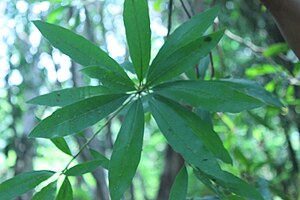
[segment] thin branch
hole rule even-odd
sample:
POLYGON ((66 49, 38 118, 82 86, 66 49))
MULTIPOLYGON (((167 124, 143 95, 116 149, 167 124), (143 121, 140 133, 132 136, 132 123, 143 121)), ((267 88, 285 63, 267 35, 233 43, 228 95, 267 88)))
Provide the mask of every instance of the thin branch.
POLYGON ((171 31, 172 25, 172 18, 173 4, 173 0, 169 0, 168 9, 168 24, 167 28, 168 30, 167 37, 169 36, 171 31))
POLYGON ((103 126, 90 137, 86 142, 79 150, 77 154, 75 154, 66 166, 62 171, 62 174, 67 170, 69 166, 81 153, 95 138, 110 122, 113 118, 117 116, 121 110, 129 104, 132 100, 132 99, 136 97, 136 95, 134 95, 126 102, 114 112, 114 114, 107 120, 103 126))
POLYGON ((192 17, 185 5, 183 1, 184 0, 180 0, 182 6, 189 19, 192 17))

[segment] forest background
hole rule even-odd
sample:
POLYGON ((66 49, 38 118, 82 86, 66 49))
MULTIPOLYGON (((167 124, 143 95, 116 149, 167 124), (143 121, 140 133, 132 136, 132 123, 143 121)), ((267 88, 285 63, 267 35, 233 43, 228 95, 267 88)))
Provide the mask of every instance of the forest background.
MULTIPOLYGON (((221 5, 221 10, 212 30, 226 29, 225 34, 217 47, 210 55, 201 60, 200 75, 205 80, 229 77, 251 79, 264 86, 266 90, 276 95, 286 106, 281 109, 266 107, 242 112, 238 114, 212 113, 214 128, 233 157, 234 166, 222 166, 227 170, 241 177, 257 187, 266 199, 299 199, 299 175, 300 91, 299 87, 300 69, 299 61, 285 43, 271 15, 258 1, 189 0, 181 1, 149 0, 150 18, 151 22, 153 57, 164 42, 169 30, 173 30, 189 18, 188 14, 195 15, 217 4, 221 5), (170 22, 170 2, 173 2, 172 17, 170 22)), ((1 0, 0 5, 0 145, 0 182, 24 171, 43 169, 59 170, 64 167, 68 155, 64 155, 50 141, 41 139, 29 139, 28 134, 38 122, 38 118, 43 118, 53 112, 52 108, 31 105, 25 102, 38 95, 47 93, 54 90, 97 83, 92 80, 79 73, 79 66, 50 45, 30 21, 39 19, 65 27, 84 36, 93 42, 98 44, 120 63, 129 60, 129 53, 126 43, 122 16, 123 10, 123 1, 115 0, 96 1, 90 0, 75 1, 61 0, 44 1, 18 0, 1 0)), ((176 156, 166 144, 165 140, 158 130, 150 116, 146 116, 148 127, 144 140, 144 145, 141 162, 131 188, 126 194, 127 199, 165 199, 176 173, 176 156)), ((71 179, 75 199, 108 199, 107 177, 106 170, 99 168, 93 173, 71 179)), ((91 144, 93 148, 109 156, 122 119, 115 119, 109 125, 104 134, 100 134, 91 144)), ((205 197, 214 198, 212 192, 191 175, 189 179, 188 197, 205 197)), ((91 133, 87 130, 80 135, 65 137, 72 151, 76 151, 91 133)), ((90 159, 89 154, 84 152, 78 158, 79 163, 90 159)), ((29 199, 32 194, 28 193, 18 199, 29 199)))

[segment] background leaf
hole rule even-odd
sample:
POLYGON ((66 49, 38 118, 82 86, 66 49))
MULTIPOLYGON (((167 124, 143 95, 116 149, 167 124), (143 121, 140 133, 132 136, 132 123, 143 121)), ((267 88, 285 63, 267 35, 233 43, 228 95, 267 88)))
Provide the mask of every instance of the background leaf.
POLYGON ((188 176, 187 171, 185 166, 183 166, 176 177, 171 189, 169 200, 186 200, 188 188, 188 176))
POLYGON ((126 92, 118 90, 114 88, 107 87, 103 86, 84 86, 86 87, 70 88, 56 91, 36 97, 28 101, 28 103, 41 105, 52 106, 58 106, 62 107, 71 104, 85 99, 90 97, 103 95, 112 94, 121 94, 126 92))
POLYGON ((68 177, 65 177, 65 178, 61 186, 57 195, 56 200, 73 200, 73 192, 72 187, 69 181, 68 177))
POLYGON ((29 136, 32 137, 50 138, 61 137, 72 134, 76 133, 94 124, 108 115, 114 111, 121 106, 123 102, 127 99, 128 95, 106 95, 104 96, 98 96, 92 97, 76 103, 69 105, 57 110, 51 115, 45 119, 40 122, 32 131, 29 136))
POLYGON ((101 162, 102 164, 100 165, 106 169, 108 169, 109 165, 109 159, 104 156, 103 154, 95 150, 90 148, 89 150, 93 158, 97 160, 101 160, 101 162))
POLYGON ((109 187, 112 200, 120 200, 124 192, 128 189, 135 174, 138 165, 140 160, 143 142, 144 120, 144 113, 142 104, 141 100, 136 100, 130 107, 126 115, 121 127, 114 145, 112 154, 109 166, 109 187))
POLYGON ((110 69, 120 76, 122 76, 125 81, 124 84, 129 86, 127 87, 131 90, 134 86, 133 83, 119 64, 114 60, 106 53, 95 45, 83 37, 78 35, 71 31, 62 27, 45 22, 37 20, 38 21, 33 21, 34 25, 37 27, 44 37, 48 39, 51 44, 62 52, 67 55, 76 62, 84 66, 88 66, 95 65, 104 66, 110 69))
POLYGON ((39 171, 36 171, 26 172, 18 175, 1 183, 0 186, 0 194, 1 200, 10 200, 15 198, 33 189, 42 182, 46 180, 52 176, 55 172, 51 171, 43 170, 39 171))
POLYGON ((148 5, 148 0, 125 0, 124 5, 124 12, 123 16, 125 27, 126 32, 126 36, 131 57, 135 70, 139 80, 142 81, 146 74, 148 69, 150 59, 151 51, 151 35, 149 14, 148 5))
POLYGON ((55 199, 56 191, 56 186, 57 182, 55 181, 42 188, 39 192, 38 192, 35 194, 31 200, 53 200, 55 199))
POLYGON ((173 53, 163 57, 156 57, 153 61, 149 69, 149 72, 147 78, 147 84, 151 86, 179 75, 184 72, 195 66, 199 62, 201 58, 205 57, 217 44, 222 37, 225 31, 219 31, 203 37, 198 37, 194 40, 189 42, 180 48, 176 48, 176 51, 170 50, 173 53))

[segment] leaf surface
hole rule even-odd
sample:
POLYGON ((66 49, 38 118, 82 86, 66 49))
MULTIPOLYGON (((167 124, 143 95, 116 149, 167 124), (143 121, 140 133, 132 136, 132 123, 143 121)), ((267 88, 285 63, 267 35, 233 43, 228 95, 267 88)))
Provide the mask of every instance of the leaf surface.
POLYGON ((223 35, 224 31, 219 31, 206 36, 200 36, 194 40, 190 41, 182 47, 176 49, 173 53, 160 58, 160 56, 155 58, 150 66, 149 71, 147 78, 148 82, 146 83, 150 86, 155 85, 161 82, 175 77, 195 66, 199 62, 201 58, 205 57, 217 44, 223 35))
POLYGON ((139 80, 142 81, 148 69, 150 59, 151 51, 151 35, 149 13, 148 4, 148 0, 125 0, 124 5, 124 12, 123 16, 125 27, 127 40, 131 57, 134 67, 134 68, 139 80))
POLYGON ((15 198, 33 189, 42 182, 46 180, 51 177, 54 173, 53 171, 42 170, 40 171, 36 171, 26 172, 18 175, 1 183, 0 186, 0 194, 1 200, 10 200, 15 198))
POLYGON ((168 142, 175 151, 181 154, 186 161, 200 170, 204 174, 206 178, 213 180, 218 184, 225 188, 229 189, 233 192, 251 198, 263 200, 262 199, 261 195, 251 186, 246 183, 240 179, 227 172, 222 170, 219 165, 217 161, 215 156, 206 148, 201 140, 197 137, 178 113, 167 104, 153 97, 149 103, 151 112, 159 128, 164 135, 168 142))
POLYGON ((70 88, 56 91, 36 97, 28 101, 28 103, 41 105, 52 106, 58 106, 62 107, 82 100, 86 99, 90 97, 103 95, 112 94, 120 94, 125 93, 124 91, 116 90, 116 89, 103 86, 83 86, 85 87, 70 88))
POLYGON ((76 133, 94 124, 102 119, 107 116, 121 106, 123 102, 127 99, 128 95, 119 95, 116 94, 112 95, 108 95, 98 96, 92 97, 76 103, 69 105, 57 110, 51 115, 40 122, 32 131, 29 136, 31 137, 50 138, 61 137, 72 134, 76 133))
POLYGON ((56 189, 56 181, 54 181, 43 188, 38 192, 35 194, 31 200, 51 200, 55 199, 56 189))
POLYGON ((69 30, 59 26, 45 22, 37 20, 38 21, 33 21, 34 25, 37 27, 44 37, 48 39, 51 44, 58 49, 63 53, 67 55, 76 62, 84 66, 88 66, 95 65, 104 66, 107 68, 109 68, 120 76, 127 80, 123 83, 127 85, 129 89, 133 87, 133 83, 119 64, 114 60, 105 52, 95 45, 83 37, 69 30))
POLYGON ((112 200, 120 200, 123 194, 129 187, 135 174, 138 165, 140 160, 143 142, 144 120, 144 113, 142 105, 141 100, 136 100, 138 101, 133 102, 128 111, 123 122, 114 145, 112 155, 110 160, 109 169, 109 187, 112 200))
POLYGON ((179 49, 191 42, 197 39, 203 35, 208 28, 210 26, 213 24, 214 20, 217 16, 220 9, 220 8, 221 7, 217 6, 200 13, 192 17, 192 18, 184 23, 180 26, 169 36, 164 44, 161 48, 158 54, 155 59, 158 60, 162 60, 175 52, 179 49))
POLYGON ((239 83, 235 83, 228 81, 221 80, 211 81, 176 81, 162 84, 154 88, 154 92, 161 95, 179 102, 185 104, 196 107, 215 112, 232 112, 234 113, 242 111, 260 107, 269 104, 266 102, 276 101, 272 97, 266 96, 266 94, 270 95, 262 88, 257 88, 249 85, 248 89, 245 85, 239 83), (264 95, 262 98, 258 97, 260 93, 264 95), (267 98, 264 102, 263 98, 267 98))
POLYGON ((67 143, 63 137, 55 137, 57 138, 52 138, 51 141, 56 147, 66 154, 72 156, 71 150, 70 149, 67 143))
POLYGON ((186 200, 188 187, 188 176, 187 171, 185 166, 183 166, 176 177, 171 189, 169 200, 186 200))
POLYGON ((78 164, 72 167, 66 171, 65 175, 70 176, 79 176, 93 171, 100 166, 101 166, 107 169, 107 163, 108 159, 104 160, 105 159, 98 159, 94 160, 78 164))
POLYGON ((56 200, 73 200, 73 192, 72 187, 68 178, 69 177, 65 177, 65 178, 61 186, 57 195, 56 200))
POLYGON ((166 105, 176 113, 176 115, 180 116, 183 123, 185 123, 185 127, 191 129, 196 136, 197 136, 198 141, 199 139, 203 142, 204 146, 218 158, 222 160, 227 163, 232 164, 232 160, 228 152, 224 147, 222 142, 217 133, 213 131, 212 127, 204 122, 198 115, 186 108, 171 100, 164 98, 160 96, 156 96, 156 97, 160 102, 165 104, 166 105))
POLYGON ((110 68, 111 67, 103 66, 89 66, 82 69, 81 68, 81 72, 90 77, 90 78, 94 78, 99 80, 102 84, 108 88, 110 87, 111 88, 111 92, 116 91, 123 91, 124 94, 124 92, 134 90, 134 86, 132 81, 130 80, 132 82, 132 86, 129 88, 127 82, 126 84, 127 78, 125 78, 121 75, 116 72, 115 70, 110 68))

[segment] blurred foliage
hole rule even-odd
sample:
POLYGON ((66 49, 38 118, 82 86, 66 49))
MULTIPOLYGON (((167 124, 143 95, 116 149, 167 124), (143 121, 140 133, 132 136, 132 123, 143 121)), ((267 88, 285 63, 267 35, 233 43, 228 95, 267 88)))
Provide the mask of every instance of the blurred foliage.
MULTIPOLYGON (((212 53, 213 67, 208 57, 199 63, 202 78, 207 80, 228 77, 253 79, 280 98, 286 107, 281 110, 271 107, 261 108, 236 114, 212 113, 214 129, 222 138, 225 146, 233 156, 234 166, 224 165, 222 167, 256 185, 266 200, 277 199, 299 199, 300 119, 300 62, 288 48, 268 11, 257 1, 222 0, 184 1, 187 8, 192 14, 202 11, 217 3, 223 7, 220 15, 212 29, 227 28, 226 34, 219 45, 212 53)), ((63 154, 50 142, 43 140, 29 140, 27 136, 39 118, 43 118, 52 112, 53 108, 34 107, 26 103, 30 98, 58 89, 87 84, 95 84, 96 82, 85 77, 78 78, 78 66, 66 56, 50 46, 46 40, 42 39, 40 34, 30 21, 40 19, 71 29, 98 44, 120 63, 128 60, 128 50, 125 44, 125 32, 122 17, 122 0, 78 0, 74 1, 66 0, 37 1, 29 0, 1 0, 0 5, 0 117, 0 183, 16 174, 33 169, 44 169, 59 170, 65 165, 64 161, 70 157, 63 154)), ((159 133, 151 116, 147 116, 146 120, 150 128, 145 131, 145 143, 140 164, 132 187, 136 199, 155 199, 158 190, 164 160, 165 139, 159 133)), ((167 34, 168 0, 149 0, 152 34, 153 58, 167 34)), ((80 178, 69 178, 73 188, 74 199, 95 199, 98 181, 91 174, 87 174, 80 178)), ((96 147, 108 157, 111 152, 111 142, 114 141, 121 123, 116 119, 111 123, 110 128, 98 137, 96 147)), ((193 176, 192 171, 188 168, 189 176, 188 196, 192 199, 213 199, 212 192, 193 176)), ((173 20, 172 30, 188 18, 179 1, 174 1, 173 20)), ((88 133, 82 133, 77 139, 70 137, 66 138, 72 152, 76 152, 88 133)), ((22 197, 27 200, 31 194, 22 197)), ((241 199, 233 196, 228 199, 241 199)), ((131 196, 129 190, 126 198, 131 196)), ((86 158, 80 157, 81 162, 86 158)))

